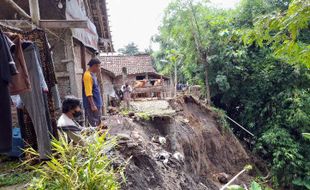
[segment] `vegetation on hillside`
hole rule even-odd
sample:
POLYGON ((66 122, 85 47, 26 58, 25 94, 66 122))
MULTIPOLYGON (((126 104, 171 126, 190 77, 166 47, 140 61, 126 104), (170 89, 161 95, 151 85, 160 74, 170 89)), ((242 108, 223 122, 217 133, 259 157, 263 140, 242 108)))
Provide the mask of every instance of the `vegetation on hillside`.
MULTIPOLYGON (((28 189, 38 190, 51 189, 76 190, 93 189, 102 189, 117 190, 121 188, 121 182, 125 180, 124 171, 124 166, 116 166, 113 162, 118 158, 111 154, 111 150, 116 146, 116 137, 109 137, 106 132, 105 134, 95 134, 89 137, 85 137, 85 146, 80 146, 70 143, 64 138, 60 138, 60 140, 52 140, 53 153, 49 160, 37 166, 33 166, 29 165, 27 160, 24 164, 32 168, 34 172, 34 176, 32 180, 28 185, 28 189)), ((25 151, 29 154, 36 156, 38 153, 33 150, 29 149, 25 151)))
POLYGON ((182 82, 189 82, 189 84, 200 84, 206 90, 209 84, 212 104, 225 110, 227 114, 249 129, 257 138, 256 145, 253 151, 269 162, 272 175, 270 180, 275 188, 310 189, 310 144, 302 134, 310 131, 310 73, 309 68, 310 48, 310 33, 309 22, 310 0, 242 0, 236 10, 224 10, 212 8, 203 0, 198 1, 184 0, 176 0, 169 5, 165 12, 159 34, 153 39, 161 44, 161 49, 154 54, 156 68, 164 73, 174 73, 174 64, 178 61, 177 72, 178 78, 182 82), (172 62, 171 57, 180 60, 172 62))

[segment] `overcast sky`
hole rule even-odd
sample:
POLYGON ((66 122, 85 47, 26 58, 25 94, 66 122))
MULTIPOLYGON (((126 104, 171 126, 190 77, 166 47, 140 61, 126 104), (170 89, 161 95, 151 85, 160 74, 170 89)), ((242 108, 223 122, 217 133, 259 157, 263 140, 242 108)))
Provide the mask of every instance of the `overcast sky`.
MULTIPOLYGON (((107 0, 108 5, 108 13, 111 17, 109 18, 112 34, 113 43, 116 51, 131 42, 138 44, 140 50, 142 51, 150 46, 150 38, 158 32, 158 27, 162 19, 164 10, 172 0, 107 0)), ((232 8, 236 5, 239 0, 210 0, 215 6, 223 8, 232 8)))

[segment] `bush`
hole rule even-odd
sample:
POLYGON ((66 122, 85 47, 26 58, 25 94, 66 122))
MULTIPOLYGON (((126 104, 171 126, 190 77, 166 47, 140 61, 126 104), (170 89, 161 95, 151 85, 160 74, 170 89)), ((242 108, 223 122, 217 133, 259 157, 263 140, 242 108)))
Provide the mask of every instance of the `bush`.
MULTIPOLYGON (((116 144, 116 139, 111 137, 107 138, 106 132, 104 135, 95 134, 91 140, 91 142, 87 142, 85 146, 77 146, 67 142, 67 140, 63 138, 59 140, 52 140, 53 154, 50 156, 50 160, 38 166, 34 167, 35 176, 29 185, 29 189, 38 190, 48 189, 77 190, 107 190, 115 190, 120 189, 122 181, 126 181, 123 174, 124 166, 113 168, 112 163, 114 158, 109 157, 108 155, 116 144)), ((37 153, 32 150, 25 150, 29 153, 36 155, 37 153)))
POLYGON ((231 131, 230 126, 226 119, 226 112, 223 110, 219 108, 213 107, 211 107, 211 110, 217 114, 217 122, 225 129, 229 130, 230 132, 230 129, 231 131))

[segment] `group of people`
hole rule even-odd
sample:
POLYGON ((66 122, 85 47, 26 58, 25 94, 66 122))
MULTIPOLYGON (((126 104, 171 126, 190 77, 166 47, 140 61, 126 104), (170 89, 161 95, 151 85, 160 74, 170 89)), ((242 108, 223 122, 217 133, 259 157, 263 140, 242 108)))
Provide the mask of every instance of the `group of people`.
MULTIPOLYGON (((83 75, 82 87, 83 103, 86 118, 91 127, 83 127, 75 120, 82 115, 82 105, 81 101, 77 97, 71 96, 66 96, 62 104, 62 114, 58 120, 57 125, 61 134, 66 136, 76 144, 83 144, 83 140, 80 134, 86 131, 95 131, 96 129, 100 129, 101 123, 102 112, 103 102, 98 81, 96 75, 100 71, 100 67, 101 61, 97 58, 92 58, 88 64, 89 68, 83 75)), ((123 99, 125 103, 126 108, 129 108, 130 92, 131 94, 132 89, 128 82, 127 82, 122 86, 121 90, 123 94, 123 99)))
POLYGON ((65 136, 76 144, 84 144, 83 138, 81 137, 81 133, 88 131, 94 131, 100 127, 101 123, 102 109, 103 103, 99 85, 96 75, 100 70, 100 66, 101 62, 98 58, 92 58, 88 64, 89 68, 83 75, 82 85, 83 105, 85 111, 85 115, 87 120, 91 127, 83 127, 75 120, 82 115, 82 105, 81 100, 74 96, 66 96, 62 104, 62 114, 56 123, 61 135, 67 135, 65 136))
MULTIPOLYGON (((83 127, 75 120, 82 115, 82 106, 81 101, 77 98, 73 96, 67 96, 63 102, 62 107, 62 114, 58 120, 57 125, 62 134, 66 134, 69 139, 76 142, 80 144, 82 141, 80 134, 81 133, 86 130, 93 130, 97 129, 101 125, 101 121, 103 102, 99 84, 96 74, 100 72, 101 64, 100 60, 97 58, 93 58, 88 62, 89 69, 83 74, 82 89, 83 101, 83 105, 87 122, 89 123, 91 127, 83 127)), ((124 109, 129 109, 131 97, 131 94, 133 90, 129 83, 127 80, 121 88, 122 97, 124 104, 124 109)), ((145 86, 148 80, 145 79, 141 81, 136 81, 133 88, 141 88, 145 86)), ((154 86, 158 86, 163 85, 163 79, 158 79, 154 84, 154 86)))

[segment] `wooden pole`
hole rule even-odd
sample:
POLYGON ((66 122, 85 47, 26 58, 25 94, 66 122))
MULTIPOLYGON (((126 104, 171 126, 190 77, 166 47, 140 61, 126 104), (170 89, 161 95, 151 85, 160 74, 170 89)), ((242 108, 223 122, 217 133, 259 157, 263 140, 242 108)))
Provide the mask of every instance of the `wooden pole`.
POLYGON ((178 96, 177 95, 177 82, 178 84, 177 79, 177 62, 176 60, 174 67, 175 65, 174 71, 175 69, 174 73, 175 71, 175 81, 174 84, 175 82, 174 91, 174 97, 178 96))
POLYGON ((39 20, 40 22, 40 17, 39 2, 38 0, 29 0, 29 6, 31 18, 33 23, 37 25, 38 27, 40 23, 39 20))
POLYGON ((17 4, 12 0, 3 0, 8 4, 22 16, 28 19, 31 19, 30 15, 27 14, 22 8, 17 5, 19 4, 17 4))
POLYGON ((255 137, 254 134, 249 131, 234 120, 228 116, 226 114, 225 117, 231 121, 239 127, 245 131, 253 137, 255 137))
POLYGON ((233 182, 242 174, 248 170, 246 169, 244 169, 241 171, 235 176, 226 184, 222 187, 221 186, 220 190, 224 190, 233 182))

